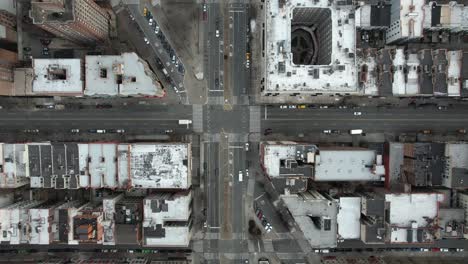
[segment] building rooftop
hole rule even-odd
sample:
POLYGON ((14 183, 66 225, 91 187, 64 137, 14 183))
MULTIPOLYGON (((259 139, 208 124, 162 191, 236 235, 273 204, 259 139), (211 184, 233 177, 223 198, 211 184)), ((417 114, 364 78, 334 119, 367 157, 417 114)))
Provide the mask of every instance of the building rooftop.
POLYGON ((339 238, 344 239, 359 239, 361 232, 361 224, 360 220, 361 216, 361 197, 339 197, 339 208, 337 216, 338 232, 339 238))
POLYGON ((263 93, 357 93, 357 72, 355 58, 355 45, 356 32, 354 14, 354 8, 349 1, 337 1, 319 0, 315 1, 301 0, 272 1, 266 0, 266 23, 265 27, 266 41, 265 45, 266 63, 266 86, 263 93))
POLYGON ((191 192, 174 194, 162 193, 145 198, 143 202, 143 207, 144 217, 142 226, 143 230, 143 240, 145 246, 172 247, 188 247, 191 237, 191 224, 190 220, 191 210, 191 201, 192 199, 191 192))
POLYGON ((83 91, 83 83, 81 73, 81 59, 33 59, 33 66, 34 76, 32 90, 33 94, 38 95, 82 95, 83 91))
POLYGON ((382 161, 382 156, 375 153, 377 151, 365 149, 329 149, 321 148, 315 158, 315 166, 314 181, 380 181, 385 174, 385 170, 382 161))
POLYGON ((55 143, 46 142, 42 143, 12 144, 0 144, 0 188, 15 188, 30 182, 32 188, 76 189, 81 188, 145 188, 168 189, 188 189, 191 185, 191 145, 187 143, 153 143, 131 144, 101 143, 55 143))
MULTIPOLYGON (((188 189, 191 184, 191 144, 168 143, 166 144, 161 143, 159 144, 134 144, 130 145, 130 158, 129 156, 131 179, 131 186, 138 188, 153 188, 176 189, 188 189)), ((123 156, 128 154, 121 153, 123 156)))
POLYGON ((287 207, 297 224, 310 244, 312 248, 332 248, 337 246, 337 221, 338 205, 334 200, 321 194, 316 191, 309 191, 298 195, 282 195, 281 199, 287 207))
POLYGON ((423 227, 429 227, 438 216, 438 203, 444 199, 443 195, 436 193, 415 193, 407 194, 404 193, 400 194, 385 194, 385 200, 389 205, 389 225, 397 227, 412 227, 415 223, 418 228, 423 227))
POLYGON ((27 155, 26 144, 10 144, 0 143, 0 188, 16 188, 25 185, 29 183, 27 168, 27 155))
POLYGON ((85 94, 92 96, 157 96, 159 97, 164 95, 161 85, 147 63, 132 52, 133 53, 124 53, 119 56, 114 55, 86 56, 85 74, 86 76, 86 85, 85 94))
POLYGON ((262 163, 267 174, 270 178, 283 177, 299 177, 297 176, 311 177, 313 172, 312 164, 317 148, 315 145, 309 144, 299 144, 295 142, 288 142, 263 142, 261 146, 262 150, 262 163))
POLYGON ((468 172, 468 144, 464 143, 447 143, 445 146, 446 165, 445 169, 446 177, 443 178, 443 185, 449 188, 464 188, 468 187, 468 178, 467 180, 468 172))
POLYGON ((53 23, 62 23, 71 22, 75 20, 73 9, 74 11, 74 0, 32 0, 31 3, 30 17, 32 18, 34 24, 53 23))

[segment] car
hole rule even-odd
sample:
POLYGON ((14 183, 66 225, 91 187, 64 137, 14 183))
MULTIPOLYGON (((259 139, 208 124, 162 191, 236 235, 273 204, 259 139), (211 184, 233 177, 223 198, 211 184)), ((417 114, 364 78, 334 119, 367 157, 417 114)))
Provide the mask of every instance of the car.
POLYGON ((78 133, 81 131, 78 129, 71 129, 70 132, 73 133, 78 133))
POLYGON ((247 168, 245 171, 245 176, 248 177, 249 175, 249 171, 247 168))
POLYGON ((166 131, 165 129, 165 134, 169 134, 175 132, 171 129, 167 129, 166 131))
POLYGON ((204 228, 207 228, 207 222, 205 221, 203 225, 204 228))
POLYGON ((159 34, 160 28, 157 24, 155 27, 155 31, 153 31, 157 34, 159 34))
POLYGON ((39 129, 26 129, 22 131, 25 133, 39 133, 39 129))
POLYGON ((249 151, 249 143, 247 143, 249 142, 245 143, 245 151, 249 151))
POLYGON ((177 68, 179 65, 179 61, 177 59, 175 62, 175 67, 177 68))
POLYGON ((149 44, 150 43, 148 39, 145 37, 144 40, 146 44, 149 44))
POLYGON ((153 25, 153 21, 154 21, 151 17, 149 20, 149 24, 150 26, 153 25))
POLYGON ((346 109, 349 108, 345 105, 341 105, 340 104, 339 109, 346 109))
POLYGON ((466 129, 459 129, 458 128, 457 133, 462 134, 466 134, 467 130, 466 132, 466 129))
POLYGON ((433 132, 430 130, 422 130, 421 132, 424 134, 430 134, 433 132))
POLYGON ((306 105, 299 105, 298 108, 301 109, 306 109, 306 105))
POLYGON ((339 130, 331 130, 331 133, 336 134, 341 134, 341 131, 339 130))
POLYGON ((357 116, 361 116, 362 114, 362 112, 354 112, 354 115, 357 116))
POLYGON ((217 77, 215 80, 215 87, 219 87, 219 80, 217 77))
POLYGON ((323 130, 323 133, 326 134, 330 134, 333 132, 330 130, 323 130))
POLYGON ((216 39, 217 38, 219 38, 220 34, 218 28, 215 32, 216 39))
POLYGON ((280 105, 280 109, 286 109, 289 107, 286 105, 280 105))
POLYGON ((48 47, 44 47, 42 51, 42 55, 47 56, 49 56, 49 48, 48 47))
POLYGON ((272 227, 271 224, 268 223, 266 227, 265 228, 266 233, 268 233, 272 231, 272 227))
POLYGON ((297 108, 296 105, 289 105, 289 107, 287 108, 292 109, 296 109, 297 108))
POLYGON ((268 135, 272 134, 272 129, 270 128, 268 128, 264 130, 264 134, 265 136, 268 135))
POLYGON ((99 109, 112 108, 112 104, 97 104, 96 107, 97 108, 99 109))
POLYGON ((134 16, 130 14, 130 17, 133 22, 135 20, 134 16))
POLYGON ((329 107, 326 105, 321 105, 320 108, 322 109, 326 109, 329 107))
POLYGON ((250 67, 250 61, 247 60, 245 65, 248 70, 250 67))
POLYGON ((148 15, 148 11, 147 7, 144 7, 143 11, 143 15, 146 16, 148 15))
POLYGON ((203 4, 203 12, 207 12, 207 5, 205 4, 203 4))
POLYGON ((97 133, 101 134, 106 133, 106 130, 102 129, 89 129, 88 132, 91 133, 97 133))
POLYGON ((447 110, 447 106, 438 106, 437 109, 440 110, 447 110))

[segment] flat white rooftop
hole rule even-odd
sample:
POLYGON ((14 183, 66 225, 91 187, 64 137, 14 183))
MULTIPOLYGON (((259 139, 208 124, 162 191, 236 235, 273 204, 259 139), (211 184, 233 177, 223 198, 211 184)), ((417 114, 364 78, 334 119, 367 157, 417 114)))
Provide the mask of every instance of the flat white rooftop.
POLYGON ((385 170, 381 162, 381 156, 379 161, 377 160, 378 156, 374 150, 358 149, 343 149, 329 150, 321 149, 319 153, 316 157, 314 179, 316 181, 376 181, 381 180, 381 176, 385 175, 385 170))
POLYGON ((145 61, 139 58, 136 53, 124 53, 119 56, 112 55, 94 56, 86 56, 86 85, 85 94, 92 96, 164 96, 164 93, 161 86, 145 61))
POLYGON ((416 225, 418 227, 425 227, 429 225, 428 219, 435 219, 438 214, 438 203, 444 199, 444 195, 437 193, 417 193, 407 194, 404 193, 400 194, 385 194, 385 201, 390 203, 390 217, 389 215, 390 224, 399 227, 412 227, 412 225, 416 225))
POLYGON ((361 197, 339 197, 339 208, 337 216, 338 230, 338 235, 343 239, 360 239, 361 227, 360 219, 361 213, 361 197))
POLYGON ((265 71, 266 79, 265 93, 358 93, 357 83, 356 54, 355 42, 356 32, 353 6, 343 5, 337 6, 334 0, 330 6, 328 0, 319 0, 315 1, 305 0, 286 0, 281 8, 279 0, 266 0, 265 6, 266 24, 266 40, 265 47, 266 67, 265 71), (313 20, 320 16, 315 27, 318 38, 318 56, 330 56, 330 61, 321 65, 298 65, 293 62, 292 43, 292 37, 291 32, 293 24, 293 13, 296 8, 302 12, 306 8, 315 9, 310 12, 317 14, 308 17, 313 20), (322 18, 323 12, 330 12, 329 16, 331 25, 322 18))
POLYGON ((176 189, 188 189, 191 184, 191 144, 171 144, 132 144, 130 147, 130 162, 131 182, 133 187, 140 188, 153 188, 176 189))
POLYGON ((189 225, 191 211, 190 207, 191 197, 192 199, 191 192, 187 193, 180 193, 173 195, 165 195, 165 194, 146 197, 143 202, 143 211, 144 215, 143 224, 143 233, 144 245, 149 246, 188 246, 190 241, 191 236, 190 223, 189 225))
POLYGON ((47 94, 70 95, 82 95, 83 91, 83 82, 81 78, 81 59, 33 59, 33 68, 34 74, 32 90, 33 94, 47 94))
POLYGON ((264 165, 267 175, 271 177, 280 177, 280 159, 290 159, 295 157, 295 153, 296 147, 295 145, 265 145, 264 150, 264 165))

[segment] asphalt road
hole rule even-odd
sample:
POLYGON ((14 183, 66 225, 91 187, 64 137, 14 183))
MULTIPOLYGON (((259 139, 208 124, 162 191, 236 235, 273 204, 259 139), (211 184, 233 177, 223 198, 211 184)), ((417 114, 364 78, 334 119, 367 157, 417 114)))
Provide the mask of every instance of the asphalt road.
POLYGON ((237 103, 248 103, 248 101, 241 100, 249 97, 240 97, 247 94, 247 78, 246 57, 246 53, 247 49, 246 45, 247 33, 247 9, 245 4, 239 3, 234 3, 229 5, 229 16, 232 38, 230 38, 230 51, 232 65, 231 72, 231 77, 233 81, 232 93, 233 97, 237 98, 237 103))
POLYGON ((192 133, 192 126, 178 125, 178 120, 183 119, 192 119, 192 106, 175 105, 170 107, 160 106, 146 106, 134 107, 127 109, 77 109, 55 110, 38 110, 32 111, 0 110, 0 132, 20 132, 26 129, 37 129, 41 132, 48 133, 54 132, 69 133, 71 129, 80 129, 81 132, 91 129, 125 129, 127 134, 135 134, 160 133, 170 129, 177 133, 185 134, 192 133))
POLYGON ((224 102, 218 98, 223 98, 224 93, 223 66, 224 68, 223 41, 222 42, 223 34, 223 22, 220 10, 220 3, 207 3, 207 24, 208 30, 205 31, 206 35, 206 42, 208 60, 205 72, 207 73, 208 85, 207 96, 210 103, 222 104, 224 102), (219 33, 216 35, 217 29, 219 33))
POLYGON ((321 132, 328 129, 337 130, 346 133, 351 129, 362 129, 366 132, 392 132, 396 133, 409 132, 415 132, 423 130, 431 130, 435 132, 441 132, 454 131, 461 128, 468 128, 468 118, 466 115, 466 108, 455 108, 444 110, 439 110, 435 108, 425 108, 421 109, 405 108, 370 108, 348 109, 281 109, 278 107, 272 107, 264 106, 261 111, 262 115, 262 129, 271 128, 273 133, 295 134, 300 133, 321 132), (360 112, 362 115, 355 115, 354 112, 360 112))
MULTIPOLYGON (((183 84, 183 74, 179 72, 172 60, 168 51, 164 47, 162 41, 165 37, 161 31, 157 34, 155 32, 154 26, 150 26, 148 20, 142 13, 143 8, 136 4, 127 4, 128 9, 134 18, 139 27, 142 31, 144 36, 148 39, 149 43, 148 45, 152 49, 154 54, 160 59, 164 67, 167 71, 169 76, 173 83, 167 83, 167 90, 171 89, 177 93, 181 98, 184 103, 186 99, 186 96, 183 84)), ((169 41, 166 41, 167 45, 169 45, 169 41)), ((175 51, 172 52, 175 54, 175 51)))

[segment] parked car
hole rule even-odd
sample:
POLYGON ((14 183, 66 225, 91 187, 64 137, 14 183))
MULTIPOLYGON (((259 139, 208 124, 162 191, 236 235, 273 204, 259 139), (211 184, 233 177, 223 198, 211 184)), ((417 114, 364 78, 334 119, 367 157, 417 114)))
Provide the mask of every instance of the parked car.
POLYGON ((296 109, 297 108, 296 105, 289 105, 289 109, 296 109))
POLYGON ((354 112, 354 115, 357 116, 361 116, 362 114, 362 112, 354 112))
POLYGON ((78 133, 81 131, 78 129, 71 129, 70 132, 73 133, 78 133))
POLYGON ((219 38, 220 34, 218 28, 215 32, 216 39, 217 38, 219 38))
POLYGON ((22 131, 25 133, 39 133, 39 129, 26 129, 22 131))
POLYGON ((289 107, 286 105, 280 105, 280 109, 286 109, 289 107))
POLYGON ((112 105, 110 104, 98 104, 97 103, 96 108, 101 109, 108 108, 112 108, 112 105))
POLYGON ((323 133, 326 134, 330 134, 333 132, 330 130, 323 130, 323 133))

